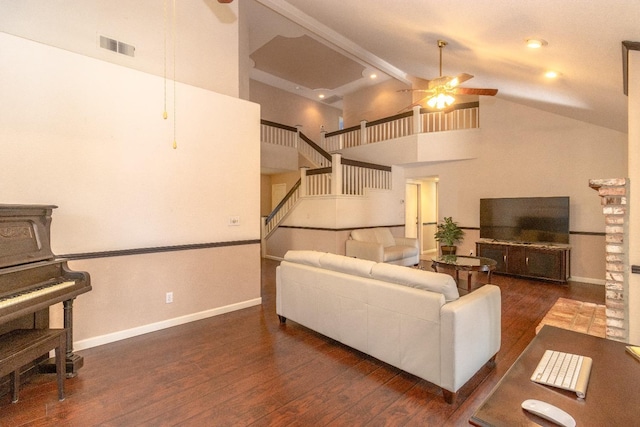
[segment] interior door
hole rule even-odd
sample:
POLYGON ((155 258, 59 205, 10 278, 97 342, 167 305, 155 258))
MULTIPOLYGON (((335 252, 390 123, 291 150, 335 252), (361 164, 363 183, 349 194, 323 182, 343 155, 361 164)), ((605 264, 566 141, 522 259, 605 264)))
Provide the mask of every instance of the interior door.
POLYGON ((406 183, 405 208, 405 236, 420 239, 418 226, 419 222, 420 188, 419 184, 413 183, 406 183))

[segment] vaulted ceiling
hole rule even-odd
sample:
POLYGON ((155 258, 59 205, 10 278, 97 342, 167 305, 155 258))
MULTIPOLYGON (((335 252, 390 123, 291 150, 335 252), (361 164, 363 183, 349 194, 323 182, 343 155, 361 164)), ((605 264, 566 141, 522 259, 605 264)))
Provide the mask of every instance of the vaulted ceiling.
POLYGON ((439 1, 431 0, 250 0, 248 10, 251 57, 255 63, 252 78, 315 99, 322 92, 326 98, 335 102, 348 93, 372 83, 369 75, 376 72, 381 80, 393 78, 409 84, 413 77, 429 80, 439 76, 438 38, 449 42, 443 53, 443 75, 455 75, 464 72, 475 76, 462 86, 498 88, 498 97, 623 132, 627 132, 627 99, 623 92, 622 41, 640 41, 640 3, 636 0, 563 0, 545 0, 529 1, 495 0, 480 1, 460 0, 439 1), (524 41, 531 38, 543 39, 546 43, 541 49, 529 49, 524 41), (556 79, 545 78, 545 71, 558 72, 556 79))

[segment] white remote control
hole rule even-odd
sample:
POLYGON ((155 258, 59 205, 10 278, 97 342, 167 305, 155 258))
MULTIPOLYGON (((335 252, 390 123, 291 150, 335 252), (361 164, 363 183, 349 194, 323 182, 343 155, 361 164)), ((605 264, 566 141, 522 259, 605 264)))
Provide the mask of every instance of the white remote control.
POLYGON ((523 409, 550 421, 565 427, 575 427, 576 423, 573 417, 561 409, 548 403, 533 399, 524 400, 521 405, 523 409))

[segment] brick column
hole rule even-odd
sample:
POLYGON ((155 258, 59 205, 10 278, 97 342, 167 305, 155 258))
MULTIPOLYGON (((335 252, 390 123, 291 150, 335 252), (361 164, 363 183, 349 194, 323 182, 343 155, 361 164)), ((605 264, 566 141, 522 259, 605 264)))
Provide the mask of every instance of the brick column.
POLYGON ((629 216, 627 204, 628 196, 628 180, 623 178, 615 179, 597 179, 589 180, 589 186, 598 191, 605 216, 606 266, 605 284, 606 288, 606 307, 607 323, 606 334, 609 339, 626 342, 628 337, 628 273, 629 269, 628 246, 628 220, 629 216))

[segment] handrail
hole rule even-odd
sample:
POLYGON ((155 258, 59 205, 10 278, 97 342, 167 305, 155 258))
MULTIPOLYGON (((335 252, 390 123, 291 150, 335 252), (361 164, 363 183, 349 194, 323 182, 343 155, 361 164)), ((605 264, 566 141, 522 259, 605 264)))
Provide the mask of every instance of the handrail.
POLYGON ((270 126, 286 130, 293 132, 297 132, 297 128, 292 126, 282 124, 275 122, 269 121, 261 118, 260 122, 263 126, 264 125, 270 126))
POLYGON ((304 133, 300 132, 300 135, 299 133, 301 139, 308 144, 313 148, 321 155, 328 160, 331 161, 331 155, 322 148, 307 137, 304 133))
POLYGON ((375 120, 376 121, 366 122, 365 127, 375 126, 378 125, 413 116, 413 111, 408 111, 406 112, 397 114, 393 116, 383 118, 375 120))
POLYGON ((358 126, 354 126, 347 128, 330 132, 325 133, 325 138, 328 137, 336 136, 354 131, 362 129, 360 125, 356 125, 358 126))
POLYGON ((301 179, 297 179, 299 180, 294 185, 273 210, 266 218, 266 223, 268 224, 272 219, 282 208, 293 195, 300 186, 301 184, 301 179))
POLYGON ((341 160, 342 165, 346 165, 360 167, 371 169, 391 172, 392 168, 389 166, 381 165, 370 163, 343 158, 341 160))

